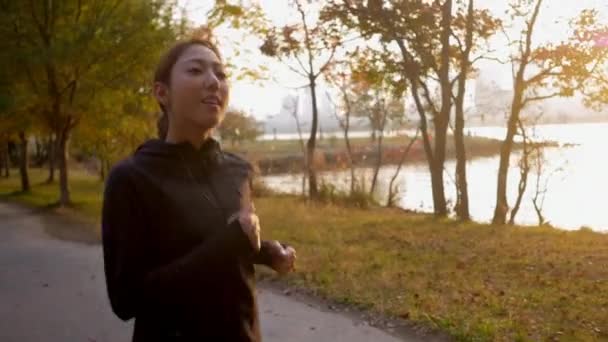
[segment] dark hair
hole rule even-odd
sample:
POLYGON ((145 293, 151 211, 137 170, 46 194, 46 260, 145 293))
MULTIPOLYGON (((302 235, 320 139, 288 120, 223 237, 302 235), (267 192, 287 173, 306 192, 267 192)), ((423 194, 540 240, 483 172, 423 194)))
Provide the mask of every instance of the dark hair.
MULTIPOLYGON (((189 47, 196 45, 201 45, 206 47, 213 51, 220 60, 222 59, 219 50, 215 44, 206 39, 195 38, 179 42, 172 46, 161 58, 154 75, 154 82, 160 82, 170 86, 171 72, 178 59, 189 47)), ((157 122, 157 130, 159 138, 164 140, 167 134, 169 121, 168 115, 163 104, 159 102, 159 106, 161 110, 161 116, 157 122)))

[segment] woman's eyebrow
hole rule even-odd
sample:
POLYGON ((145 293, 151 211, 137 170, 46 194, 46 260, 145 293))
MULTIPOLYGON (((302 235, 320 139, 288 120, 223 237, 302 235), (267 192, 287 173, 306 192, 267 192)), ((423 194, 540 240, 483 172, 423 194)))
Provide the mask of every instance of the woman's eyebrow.
POLYGON ((222 64, 216 61, 212 61, 206 60, 199 58, 194 58, 186 60, 186 62, 194 62, 199 64, 202 66, 209 66, 222 68, 222 64))

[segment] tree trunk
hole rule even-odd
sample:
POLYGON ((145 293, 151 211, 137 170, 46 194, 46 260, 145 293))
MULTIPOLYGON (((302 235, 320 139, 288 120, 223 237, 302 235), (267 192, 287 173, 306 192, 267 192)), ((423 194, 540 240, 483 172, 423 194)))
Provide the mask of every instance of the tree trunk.
POLYGON ((0 177, 4 177, 5 165, 6 163, 4 151, 3 147, 0 144, 0 177))
POLYGON ((315 161, 314 159, 316 143, 316 136, 318 124, 318 112, 316 92, 316 81, 312 75, 309 80, 310 80, 310 86, 312 102, 312 112, 313 116, 312 121, 311 130, 309 139, 307 143, 307 166, 309 181, 309 197, 312 199, 317 199, 318 195, 317 177, 315 167, 315 161))
POLYGON ((100 179, 103 183, 105 181, 108 174, 112 166, 112 165, 109 159, 102 159, 104 160, 100 160, 100 179))
POLYGON ((379 169, 381 168, 383 160, 383 155, 382 157, 383 151, 383 133, 379 131, 379 135, 377 137, 377 153, 376 151, 377 156, 376 163, 374 167, 374 172, 371 183, 370 190, 370 196, 373 196, 377 183, 378 173, 379 175, 379 169))
POLYGON ((442 46, 441 55, 441 67, 438 75, 440 80, 441 88, 441 106, 440 115, 435 117, 435 150, 433 164, 431 170, 433 193, 436 216, 442 217, 447 215, 447 206, 445 196, 443 175, 444 169, 446 150, 447 132, 452 104, 452 84, 449 76, 450 54, 450 43, 452 0, 446 0, 442 10, 442 24, 441 42, 442 46))
POLYGON ((506 136, 501 146, 500 160, 498 173, 496 203, 494 215, 491 223, 497 225, 502 225, 506 223, 506 218, 509 208, 507 198, 507 182, 510 158, 513 147, 514 137, 516 133, 520 115, 523 105, 524 80, 525 66, 521 65, 515 80, 514 95, 511 107, 511 112, 509 117, 506 136))
POLYGON ((356 188, 356 184, 355 163, 351 144, 349 135, 350 129, 351 105, 350 99, 347 91, 345 90, 347 86, 345 83, 343 86, 339 87, 343 97, 343 101, 346 107, 344 122, 336 114, 336 118, 338 122, 339 122, 343 132, 343 136, 346 148, 350 171, 350 195, 352 196, 354 193, 356 188))
POLYGON ((356 184, 355 165, 352 149, 349 136, 349 131, 350 127, 349 118, 350 114, 347 114, 346 121, 346 126, 344 129, 344 138, 348 156, 349 160, 350 174, 350 194, 353 195, 356 188, 356 184))
MULTIPOLYGON (((400 38, 395 40, 402 54, 406 78, 411 83, 409 88, 414 101, 415 105, 420 117, 420 128, 423 139, 423 145, 431 177, 434 211, 435 215, 439 216, 443 216, 447 215, 447 208, 443 186, 443 163, 437 168, 435 161, 436 157, 431 144, 431 138, 428 132, 426 110, 421 100, 419 92, 420 82, 420 72, 421 68, 408 50, 404 43, 400 38), (437 169, 440 169, 438 173, 437 169)), ((449 78, 449 69, 448 74, 443 76, 449 78)), ((445 160, 445 148, 443 151, 445 160)), ((449 44, 449 34, 447 38, 449 44)), ((447 122, 445 126, 447 128, 447 122)), ((443 140, 445 141, 445 135, 443 140)))
POLYGON ((506 218, 509 208, 507 198, 507 181, 510 157, 512 152, 514 136, 517 129, 517 122, 519 118, 520 106, 515 99, 512 108, 511 115, 508 122, 507 133, 505 139, 501 145, 501 149, 497 185, 497 193, 495 210, 494 215, 491 223, 497 225, 502 225, 506 223, 506 218))
POLYGON ((537 0, 531 19, 527 26, 525 46, 520 57, 517 61, 519 64, 518 70, 514 80, 514 90, 510 116, 508 121, 506 137, 502 144, 501 149, 497 186, 496 204, 492 224, 499 225, 505 224, 508 210, 509 209, 506 195, 509 161, 513 146, 513 141, 517 128, 519 122, 520 114, 525 104, 524 99, 524 93, 526 89, 525 75, 527 67, 530 62, 533 30, 543 1, 537 0))
POLYGON ((48 161, 49 173, 48 177, 46 181, 47 184, 54 183, 55 181, 55 168, 56 160, 57 142, 55 138, 54 140, 52 134, 49 138, 47 151, 48 149, 48 161))
POLYGON ((109 175, 111 169, 114 164, 109 160, 107 160, 106 163, 106 176, 109 175))
MULTIPOLYGON (((543 174, 544 168, 544 159, 543 155, 542 150, 538 150, 535 156, 535 163, 536 183, 535 194, 532 200, 535 211, 537 215, 538 225, 541 226, 547 223, 547 222, 542 212, 543 210, 544 202, 547 191, 549 179, 549 175, 541 189, 541 179, 543 174)), ((537 147, 539 149, 542 147, 537 147)))
POLYGON ((438 216, 443 216, 447 215, 447 206, 444 193, 443 182, 443 165, 441 165, 439 172, 436 171, 435 154, 431 145, 431 138, 428 132, 426 113, 418 92, 418 81, 417 76, 413 75, 410 78, 411 87, 410 90, 420 117, 420 129, 423 139, 423 145, 427 162, 431 176, 431 181, 433 200, 434 213, 438 216))
POLYGON ((547 222, 545 218, 542 213, 542 207, 540 207, 537 203, 536 199, 533 199, 533 203, 536 214, 537 214, 538 226, 542 226, 546 224, 547 222))
MULTIPOLYGON (((529 173, 529 168, 526 166, 522 166, 520 170, 520 179, 518 185, 518 193, 516 201, 513 208, 510 213, 509 224, 514 226, 516 216, 520 208, 527 186, 528 175, 529 173)), ((522 157, 527 159, 527 156, 522 157)), ((523 163, 527 163, 527 161, 523 163)))
POLYGON ((8 143, 6 142, 2 142, 0 146, 0 172, 4 178, 9 178, 10 174, 10 159, 8 151, 8 143))
POLYGON ((377 155, 376 164, 374 168, 374 172, 370 189, 370 196, 373 196, 377 183, 378 174, 383 162, 383 145, 384 131, 386 124, 388 112, 383 101, 380 100, 382 108, 380 108, 382 116, 380 126, 377 131, 378 133, 376 137, 377 141, 377 155))
POLYGON ((71 204, 71 199, 68 181, 68 176, 69 170, 68 165, 69 157, 68 153, 69 137, 69 124, 66 124, 66 126, 60 134, 57 135, 58 143, 57 158, 59 170, 59 187, 60 191, 59 204, 61 206, 67 206, 71 204))
POLYGON ((432 189, 434 208, 434 212, 435 216, 439 217, 443 217, 447 216, 447 204, 445 196, 444 185, 443 170, 443 164, 435 160, 431 168, 431 177, 432 189))
POLYGON ((38 136, 36 136, 34 137, 35 149, 35 153, 34 162, 36 167, 38 167, 42 161, 43 157, 43 150, 39 139, 38 136))
POLYGON ((520 208, 527 186, 527 181, 528 173, 523 167, 520 171, 520 178, 518 186, 518 195, 514 206, 511 211, 509 221, 509 225, 514 225, 516 216, 520 208))
POLYGON ((523 139, 523 153, 520 166, 520 179, 518 185, 518 193, 516 201, 510 214, 509 223, 511 225, 515 224, 515 219, 518 212, 520 208, 527 186, 528 177, 530 169, 529 162, 530 154, 531 152, 528 146, 527 140, 528 140, 525 130, 523 126, 520 121, 519 125, 523 139))
MULTIPOLYGON (((538 222, 538 226, 541 226, 547 223, 547 222, 542 212, 543 212, 543 205, 544 199, 539 199, 540 195, 540 193, 538 185, 540 181, 540 172, 537 176, 537 184, 536 191, 535 195, 532 200, 533 206, 535 210, 537 217, 538 222)), ((544 194, 543 192, 543 196, 544 198, 544 194)))
POLYGON ((394 183, 398 176, 413 144, 417 141, 420 130, 420 127, 416 131, 415 136, 411 139, 402 155, 397 168, 390 181, 389 186, 389 192, 386 207, 390 207, 394 206, 394 197, 395 195, 393 191, 394 183))
POLYGON ((109 173, 112 166, 112 164, 108 158, 105 162, 104 169, 104 181, 105 179, 109 173))
POLYGON ((467 159, 464 138, 465 119, 464 118, 464 102, 466 91, 466 86, 467 78, 470 66, 470 53, 473 45, 474 1, 469 0, 466 29, 465 48, 464 52, 462 56, 456 101, 455 120, 455 130, 454 135, 456 155, 457 160, 456 165, 456 172, 457 202, 456 211, 457 215, 462 221, 470 221, 470 215, 466 163, 467 159))
POLYGON ((100 180, 101 182, 105 181, 106 175, 106 163, 104 159, 103 158, 99 158, 100 166, 99 172, 100 180))
POLYGON ((460 220, 466 221, 470 220, 470 215, 466 164, 467 159, 464 141, 464 114, 462 108, 462 103, 457 104, 455 131, 454 136, 456 148, 456 178, 458 202, 457 205, 456 212, 460 220))
POLYGON ((10 168, 10 157, 8 151, 6 151, 5 154, 5 160, 6 162, 4 166, 5 167, 4 172, 4 177, 6 178, 10 178, 10 173, 11 175, 10 168))
POLYGON ((26 135, 24 131, 20 131, 18 134, 19 138, 19 150, 20 154, 19 163, 19 169, 21 181, 21 190, 24 192, 28 192, 31 190, 28 169, 29 164, 28 151, 28 140, 26 135))
POLYGON ((298 137, 302 154, 304 160, 303 167, 304 170, 302 178, 302 196, 306 196, 306 176, 308 168, 308 164, 306 146, 302 134, 301 125, 298 117, 297 108, 297 101, 294 105, 294 110, 292 114, 296 123, 297 133, 298 131, 298 137))

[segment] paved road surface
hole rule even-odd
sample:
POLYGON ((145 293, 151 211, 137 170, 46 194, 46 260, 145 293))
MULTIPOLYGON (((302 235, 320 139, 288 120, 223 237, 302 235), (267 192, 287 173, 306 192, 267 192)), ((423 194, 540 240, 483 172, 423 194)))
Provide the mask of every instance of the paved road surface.
MULTIPOLYGON (((0 203, 0 341, 5 342, 80 342, 113 342, 130 341, 132 322, 124 323, 112 314, 106 295, 101 249, 99 245, 90 245, 53 239, 45 233, 45 225, 70 224, 53 217, 9 204, 0 203)), ((294 342, 307 341, 356 342, 361 341, 390 342, 399 340, 373 327, 355 324, 352 320, 335 313, 321 311, 294 299, 262 289, 260 293, 260 313, 264 341, 273 342, 285 341, 294 342)))

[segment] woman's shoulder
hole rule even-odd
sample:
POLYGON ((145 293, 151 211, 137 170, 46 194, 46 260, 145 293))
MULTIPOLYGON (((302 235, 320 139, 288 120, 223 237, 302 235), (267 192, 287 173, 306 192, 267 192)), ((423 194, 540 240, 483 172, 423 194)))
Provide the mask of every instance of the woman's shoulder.
POLYGON ((223 156, 223 162, 229 166, 243 169, 252 172, 254 169, 253 165, 246 159, 243 157, 237 154, 231 152, 223 151, 222 150, 223 156))
POLYGON ((121 160, 112 166, 108 174, 106 181, 106 188, 115 186, 119 185, 123 186, 132 183, 133 165, 133 156, 130 156, 121 160))

